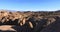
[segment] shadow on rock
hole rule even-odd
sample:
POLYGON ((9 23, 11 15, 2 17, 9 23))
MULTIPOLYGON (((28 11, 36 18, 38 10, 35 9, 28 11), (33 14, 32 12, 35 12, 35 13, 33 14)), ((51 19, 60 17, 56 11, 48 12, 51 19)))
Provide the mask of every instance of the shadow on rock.
POLYGON ((57 16, 55 17, 56 21, 49 25, 41 31, 39 32, 60 32, 60 17, 57 16))

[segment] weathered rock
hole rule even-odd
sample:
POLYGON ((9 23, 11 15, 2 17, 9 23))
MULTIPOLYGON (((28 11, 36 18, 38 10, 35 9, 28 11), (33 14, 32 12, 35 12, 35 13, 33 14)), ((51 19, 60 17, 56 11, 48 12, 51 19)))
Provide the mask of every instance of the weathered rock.
POLYGON ((0 27, 0 31, 15 31, 16 32, 16 30, 12 28, 14 26, 10 25, 1 25, 0 27))
POLYGON ((9 12, 9 11, 0 11, 0 28, 2 32, 6 30, 6 31, 11 31, 9 29, 15 29, 16 30, 16 32, 40 32, 41 31, 41 32, 45 32, 46 29, 46 32, 48 31, 48 32, 51 32, 51 31, 56 32, 56 31, 59 31, 59 28, 60 26, 58 25, 60 20, 60 14, 55 12, 9 12), (6 25, 6 26, 1 26, 1 25, 6 25), (14 25, 14 26, 11 26, 11 25, 14 25), (6 29, 6 27, 9 27, 6 29), (54 31, 52 30, 55 29, 54 31), (56 16, 58 16, 57 18, 56 16), (55 24, 53 24, 54 22, 55 24), (57 28, 57 26, 59 27, 57 28), (55 27, 55 28, 52 28, 55 27), (49 27, 51 27, 49 28, 49 27), (2 29, 2 28, 4 28, 2 29), (59 19, 59 20, 58 19, 59 19), (56 23, 55 23, 56 22, 56 23), (58 23, 58 24, 57 23, 58 23), (55 25, 56 25, 56 26, 55 25), (11 27, 12 27, 12 28, 11 27), (51 29, 50 28, 51 28, 51 29))
POLYGON ((52 23, 45 28, 40 31, 41 32, 60 32, 60 17, 56 17, 56 19, 55 17, 56 21, 52 23))

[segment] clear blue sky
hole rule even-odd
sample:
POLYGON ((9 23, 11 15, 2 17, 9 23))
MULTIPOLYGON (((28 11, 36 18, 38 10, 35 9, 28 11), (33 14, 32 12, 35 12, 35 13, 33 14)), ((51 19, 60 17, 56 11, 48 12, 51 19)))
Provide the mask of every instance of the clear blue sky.
POLYGON ((0 0, 0 9, 4 9, 13 10, 36 10, 34 11, 39 10, 59 10, 60 8, 60 0, 0 0))

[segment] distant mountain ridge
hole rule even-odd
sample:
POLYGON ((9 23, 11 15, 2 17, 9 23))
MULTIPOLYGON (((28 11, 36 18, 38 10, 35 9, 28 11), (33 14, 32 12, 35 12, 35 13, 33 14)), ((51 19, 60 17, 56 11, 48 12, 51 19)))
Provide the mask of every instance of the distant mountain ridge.
MULTIPOLYGON (((58 11, 56 12, 60 11, 60 10, 50 11, 45 11, 39 10, 41 11, 29 11, 32 12, 53 12, 58 11)), ((8 10, 0 9, 0 11, 5 11, 16 12, 16 10, 8 10)), ((20 12, 26 12, 28 11, 24 11, 20 10, 20 12)))

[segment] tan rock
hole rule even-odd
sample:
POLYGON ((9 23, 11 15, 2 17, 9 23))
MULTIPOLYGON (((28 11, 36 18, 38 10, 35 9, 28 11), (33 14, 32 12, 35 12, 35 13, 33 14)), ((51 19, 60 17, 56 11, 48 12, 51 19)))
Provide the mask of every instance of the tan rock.
POLYGON ((15 29, 11 28, 13 26, 9 25, 2 25, 1 27, 0 25, 0 30, 5 31, 9 30, 12 31, 17 31, 15 29))

